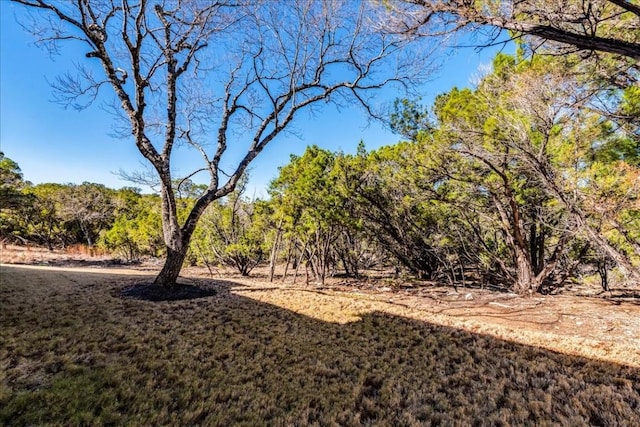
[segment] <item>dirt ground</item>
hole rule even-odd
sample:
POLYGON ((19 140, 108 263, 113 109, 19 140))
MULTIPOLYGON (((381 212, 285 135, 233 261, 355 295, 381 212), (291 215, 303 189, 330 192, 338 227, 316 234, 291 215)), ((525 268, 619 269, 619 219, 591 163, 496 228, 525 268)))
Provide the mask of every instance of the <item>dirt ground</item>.
MULTIPOLYGON (((304 277, 299 277, 294 285, 291 275, 284 282, 279 279, 271 283, 267 282, 265 271, 256 271, 249 279, 229 271, 215 270, 213 276, 205 269, 192 267, 184 270, 183 275, 187 281, 196 281, 204 278, 221 279, 239 284, 233 291, 239 295, 327 322, 346 323, 359 321, 364 314, 380 312, 464 330, 522 344, 530 345, 565 354, 610 362, 640 368, 640 289, 627 289, 601 294, 597 288, 576 287, 560 295, 546 296, 539 295, 523 296, 484 289, 453 288, 426 284, 416 284, 378 280, 345 281, 336 279, 321 288, 314 285, 305 285, 304 277)), ((159 262, 148 262, 133 266, 122 266, 107 257, 78 252, 72 254, 32 248, 8 247, 0 250, 0 263, 29 265, 34 276, 48 276, 51 268, 110 274, 152 274, 160 268, 159 262)), ((9 270, 0 267, 0 284, 9 270)))

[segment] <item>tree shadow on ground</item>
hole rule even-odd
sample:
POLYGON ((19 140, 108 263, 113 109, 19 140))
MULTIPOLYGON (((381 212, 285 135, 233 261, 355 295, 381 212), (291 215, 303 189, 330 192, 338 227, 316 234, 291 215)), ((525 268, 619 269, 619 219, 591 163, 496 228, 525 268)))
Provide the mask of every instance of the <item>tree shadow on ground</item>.
POLYGON ((181 301, 148 302, 117 297, 117 292, 140 280, 71 273, 55 286, 32 285, 27 274, 4 278, 0 291, 0 361, 6 374, 0 378, 0 425, 212 425, 352 426, 491 425, 640 425, 640 370, 551 352, 490 337, 378 312, 362 314, 359 321, 343 324, 325 322, 236 294, 236 283, 213 280, 207 284, 217 292, 212 297, 181 301))
POLYGON ((155 302, 166 301, 176 301, 197 299, 210 297, 216 295, 217 291, 216 287, 199 285, 199 284, 178 283, 174 286, 170 287, 164 287, 158 286, 152 283, 138 283, 121 290, 120 295, 121 297, 155 302))

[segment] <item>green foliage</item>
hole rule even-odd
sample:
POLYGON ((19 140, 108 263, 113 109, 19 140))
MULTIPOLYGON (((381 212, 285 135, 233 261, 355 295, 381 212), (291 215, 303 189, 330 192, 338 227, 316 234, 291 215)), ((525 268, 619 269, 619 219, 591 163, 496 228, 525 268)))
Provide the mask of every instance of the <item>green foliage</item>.
POLYGON ((74 235, 73 240, 82 242, 92 247, 97 240, 101 231, 107 229, 114 219, 113 214, 114 208, 112 204, 113 196, 113 190, 107 188, 103 185, 85 182, 80 185, 67 184, 59 196, 60 200, 60 215, 68 231, 74 235))
POLYGON ((429 197, 435 190, 437 179, 428 169, 428 162, 420 144, 415 142, 406 142, 368 153, 361 142, 355 155, 335 154, 314 146, 308 148, 302 156, 292 158, 291 163, 281 169, 279 177, 272 182, 271 191, 275 212, 283 222, 289 244, 297 255, 295 259, 310 268, 318 283, 323 283, 325 276, 341 269, 348 275, 357 276, 362 269, 380 265, 402 265, 423 278, 432 277, 440 267, 439 255, 434 243, 439 238, 438 229, 447 216, 436 202, 429 197))
POLYGON ((236 269, 245 277, 265 259, 269 249, 269 242, 267 238, 266 219, 268 212, 260 201, 250 201, 243 198, 244 184, 239 189, 222 200, 212 203, 205 212, 194 234, 191 245, 191 252, 195 258, 201 260, 208 268, 214 262, 230 266, 236 269))
POLYGON ((153 195, 141 195, 137 190, 125 188, 117 192, 115 197, 116 217, 110 229, 103 231, 100 237, 100 245, 108 250, 117 252, 128 261, 137 261, 142 255, 158 256, 162 254, 163 246, 162 229, 160 207, 160 197, 153 195))
POLYGON ((281 168, 279 175, 271 184, 271 193, 273 197, 282 199, 281 205, 285 213, 291 217, 294 223, 305 219, 309 222, 328 223, 339 217, 342 202, 335 190, 336 178, 332 171, 335 160, 335 154, 315 146, 310 146, 301 157, 292 156, 289 164, 281 168))
POLYGON ((396 99, 394 102, 393 111, 390 116, 390 126, 392 131, 406 138, 411 141, 417 140, 420 132, 425 132, 431 130, 431 123, 428 110, 416 101, 407 99, 396 99))
POLYGON ((576 263, 585 262, 584 251, 570 252, 569 247, 592 247, 629 269, 633 269, 625 258, 634 252, 624 248, 605 230, 615 228, 622 236, 634 232, 615 218, 621 212, 637 209, 636 197, 622 197, 638 193, 638 173, 631 165, 637 160, 637 146, 629 134, 592 108, 588 102, 599 102, 599 98, 576 100, 576 94, 585 90, 584 84, 567 71, 571 64, 550 57, 516 64, 512 58, 499 54, 494 63, 494 71, 483 78, 475 90, 453 90, 437 99, 435 113, 439 121, 431 152, 438 152, 452 184, 458 188, 452 201, 462 202, 465 206, 479 206, 484 222, 468 221, 476 236, 486 236, 482 229, 500 229, 502 234, 496 244, 486 240, 474 252, 484 252, 499 269, 503 279, 520 289, 556 286, 573 273, 576 263), (593 191, 601 187, 607 188, 598 199, 593 191), (576 224, 583 224, 580 230, 575 230, 576 224))
POLYGON ((577 264, 588 262, 591 249, 627 267, 639 257, 637 212, 639 191, 637 121, 638 92, 635 86, 608 92, 608 102, 620 111, 617 119, 598 113, 591 102, 601 102, 583 79, 568 71, 577 65, 569 59, 539 58, 529 61, 500 53, 493 61, 493 71, 485 76, 475 89, 454 89, 437 97, 433 109, 434 123, 429 123, 424 108, 409 100, 397 100, 391 121, 394 128, 414 142, 396 144, 361 157, 346 197, 352 207, 350 214, 359 220, 369 240, 374 241, 410 270, 426 277, 447 277, 454 283, 469 277, 501 282, 519 291, 551 289, 560 285, 575 273, 577 264))
POLYGON ((336 260, 340 257, 352 274, 357 274, 357 263, 354 259, 358 237, 358 223, 349 214, 348 171, 344 154, 335 154, 311 145, 301 157, 292 156, 290 163, 280 169, 279 175, 271 184, 270 193, 275 206, 276 215, 282 220, 287 238, 298 254, 298 262, 304 261, 306 266, 310 267, 317 283, 323 284, 326 277, 336 265, 336 260), (338 242, 343 243, 343 247, 337 251, 338 242))
POLYGON ((102 231, 110 227, 113 217, 113 210, 112 201, 113 191, 100 184, 84 183, 80 185, 70 184, 53 184, 49 183, 26 187, 21 193, 29 203, 25 203, 14 213, 20 222, 20 234, 24 239, 45 245, 51 249, 56 246, 64 246, 77 243, 83 243, 90 246, 94 245, 102 231))
POLYGON ((420 142, 402 142, 370 153, 364 159, 364 167, 357 178, 355 173, 352 179, 357 179, 358 185, 353 187, 352 197, 356 201, 352 213, 361 219, 363 233, 385 253, 415 274, 423 278, 433 278, 440 265, 435 242, 440 222, 448 217, 440 208, 435 197, 438 176, 430 169, 429 160, 420 142))
POLYGON ((3 152, 0 151, 0 212, 4 210, 18 208, 22 203, 22 197, 21 190, 24 188, 25 184, 21 170, 17 163, 5 156, 3 152))
POLYGON ((0 239, 20 238, 23 233, 20 217, 18 211, 29 204, 31 199, 22 192, 30 184, 23 181, 23 175, 17 163, 7 157, 0 150, 0 239))
POLYGON ((562 259, 567 256, 566 242, 572 234, 565 207, 554 202, 556 195, 549 191, 550 179, 558 174, 560 165, 553 161, 558 158, 557 152, 570 150, 573 142, 566 138, 567 132, 558 132, 557 126, 565 124, 565 111, 561 106, 570 95, 559 89, 561 77, 552 66, 539 67, 534 64, 516 64, 514 58, 500 53, 494 61, 494 71, 482 79, 477 89, 454 90, 440 97, 435 108, 439 126, 431 148, 442 158, 440 167, 447 172, 448 180, 446 200, 458 209, 474 212, 463 217, 464 226, 472 231, 471 252, 465 251, 470 259, 476 258, 483 270, 517 290, 540 289, 556 277, 562 259))
POLYGON ((35 186, 27 188, 24 192, 27 196, 32 198, 32 203, 25 207, 21 212, 21 216, 24 222, 24 230, 29 240, 46 245, 50 250, 57 246, 63 246, 71 241, 69 233, 65 228, 61 212, 61 195, 65 189, 64 185, 49 183, 47 184, 39 184, 35 186))

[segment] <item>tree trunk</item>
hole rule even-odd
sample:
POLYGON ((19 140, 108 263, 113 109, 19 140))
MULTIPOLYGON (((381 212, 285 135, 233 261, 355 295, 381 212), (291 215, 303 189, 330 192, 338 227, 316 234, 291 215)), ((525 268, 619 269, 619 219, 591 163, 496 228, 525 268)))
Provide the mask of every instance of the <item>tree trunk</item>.
POLYGON ((176 282, 182 268, 183 263, 186 257, 188 245, 185 245, 181 251, 176 251, 168 247, 167 248, 167 254, 164 266, 154 281, 155 285, 163 287, 172 287, 176 285, 176 282))
POLYGON ((277 229, 276 234, 272 248, 270 256, 269 274, 268 278, 269 282, 273 282, 278 251, 279 251, 282 232, 282 226, 283 220, 280 220, 277 229))
POLYGON ((522 294, 534 289, 536 284, 536 278, 529 258, 525 251, 517 247, 515 248, 516 256, 515 264, 516 272, 516 282, 514 285, 514 289, 517 293, 522 294))
POLYGON ((284 283, 286 279, 290 262, 291 262, 291 258, 293 250, 293 246, 292 239, 291 240, 290 238, 287 252, 286 263, 285 261, 284 271, 280 280, 284 283))
POLYGON ((163 171, 165 176, 162 182, 161 196, 162 204, 162 215, 163 237, 166 250, 166 257, 164 266, 154 281, 155 286, 168 288, 176 286, 176 281, 179 275, 188 250, 190 240, 198 219, 204 209, 203 207, 198 208, 198 202, 190 213, 184 229, 179 226, 177 215, 177 207, 175 198, 170 182, 170 175, 168 171, 163 171))
MULTIPOLYGON (((305 241, 304 246, 301 251, 298 259, 294 256, 295 259, 297 259, 294 274, 293 281, 293 285, 294 283, 295 285, 298 274, 299 268, 302 262, 303 262, 303 258, 305 254, 307 249, 308 241, 305 241)), ((307 274, 308 276, 308 272, 307 270, 307 274)), ((307 280, 308 282, 308 277, 307 280)))

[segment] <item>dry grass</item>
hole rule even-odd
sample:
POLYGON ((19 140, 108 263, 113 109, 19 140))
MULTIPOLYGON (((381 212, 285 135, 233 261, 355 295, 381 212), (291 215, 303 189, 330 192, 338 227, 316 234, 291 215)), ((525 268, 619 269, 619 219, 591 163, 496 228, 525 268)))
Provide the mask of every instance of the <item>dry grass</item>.
POLYGON ((2 266, 0 288, 0 424, 9 426, 36 425, 244 425, 249 426, 272 425, 384 425, 403 426, 434 425, 640 425, 640 369, 558 353, 393 314, 377 301, 313 293, 301 290, 262 289, 225 281, 199 281, 217 291, 214 296, 186 301, 152 302, 120 298, 122 289, 146 279, 124 270, 121 274, 2 266))

